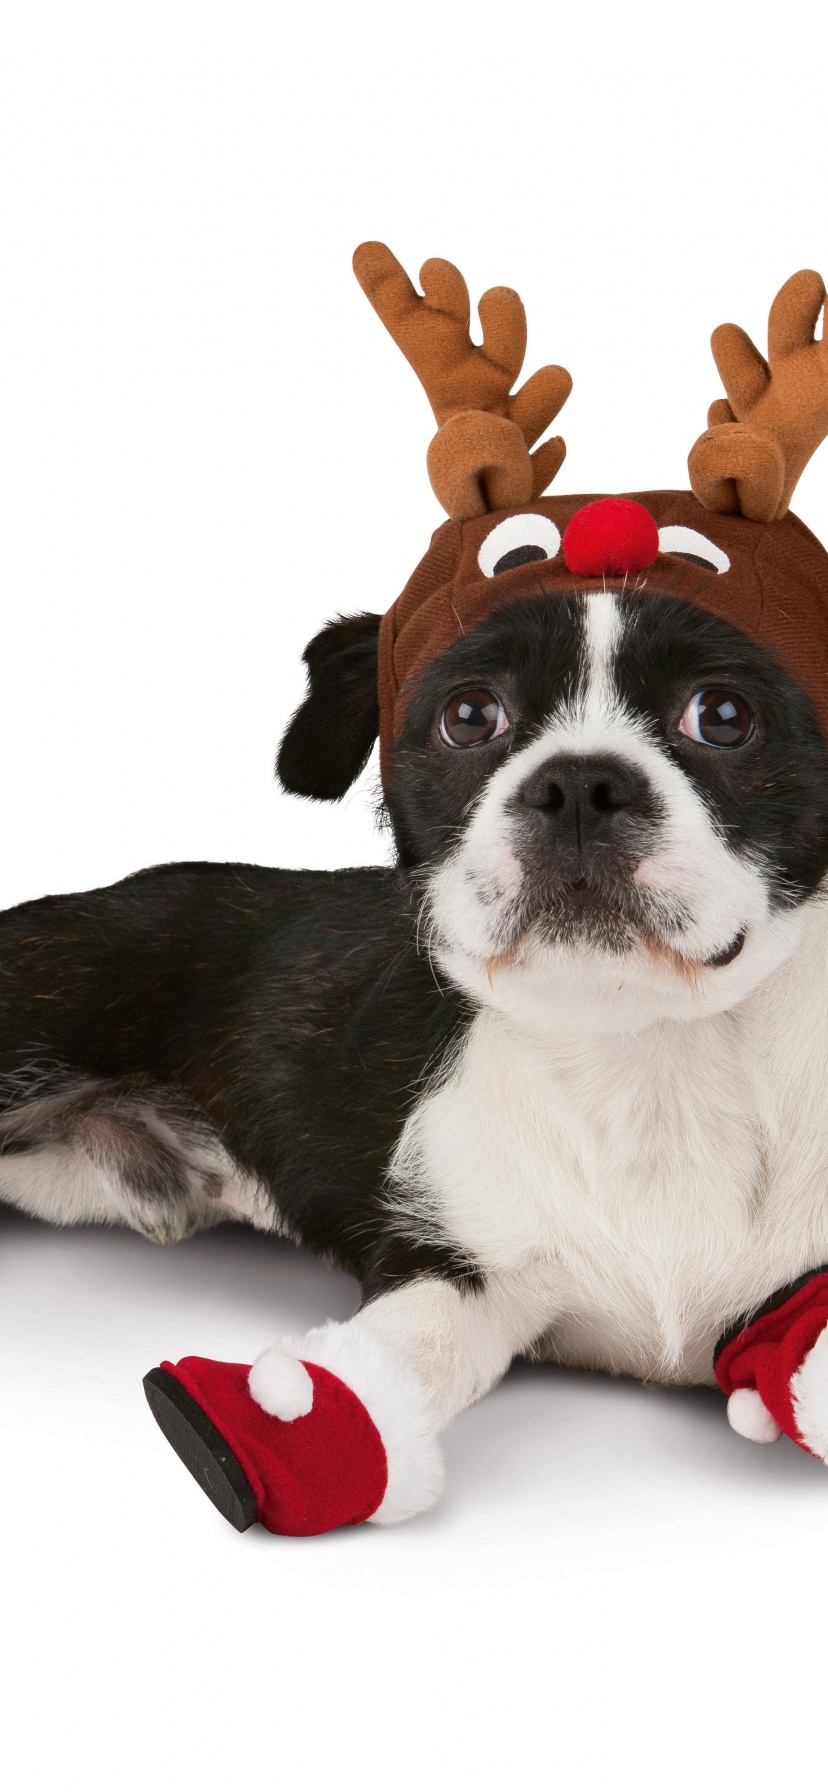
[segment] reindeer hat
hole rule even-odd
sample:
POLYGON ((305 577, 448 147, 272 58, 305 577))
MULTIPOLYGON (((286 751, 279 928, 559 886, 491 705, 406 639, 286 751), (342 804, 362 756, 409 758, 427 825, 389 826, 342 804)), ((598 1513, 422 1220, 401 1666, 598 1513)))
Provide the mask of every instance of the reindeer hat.
POLYGON ((654 583, 728 621, 767 648, 804 687, 828 740, 828 553, 788 508, 797 480, 828 429, 828 340, 813 338, 826 290, 818 273, 799 271, 782 287, 770 310, 767 361, 738 326, 726 323, 712 334, 713 354, 728 397, 711 405, 707 427, 688 456, 692 492, 657 491, 621 498, 541 497, 563 462, 566 445, 557 435, 530 451, 561 409, 571 389, 570 375, 560 366, 543 367, 512 393, 526 350, 526 320, 520 297, 509 288, 491 288, 479 302, 482 346, 471 342, 469 296, 463 277, 451 263, 434 258, 421 268, 421 297, 388 247, 369 242, 355 251, 354 268, 361 287, 422 382, 438 423, 427 461, 431 483, 450 520, 436 530, 427 553, 381 624, 379 648, 380 744, 384 772, 410 689, 420 670, 477 622, 528 592, 562 593, 654 583))

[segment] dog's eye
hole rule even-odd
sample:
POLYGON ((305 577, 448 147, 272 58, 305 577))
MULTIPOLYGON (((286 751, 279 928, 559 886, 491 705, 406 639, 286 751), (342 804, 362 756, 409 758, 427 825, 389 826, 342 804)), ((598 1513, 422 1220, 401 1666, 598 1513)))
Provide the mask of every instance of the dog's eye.
POLYGON ((551 519, 539 514, 521 514, 504 519, 485 537, 478 554, 478 564, 486 577, 494 577, 508 570, 533 562, 554 558, 560 552, 561 536, 551 519))
POLYGON ((659 530, 659 551, 686 560, 707 570, 722 574, 729 570, 730 562, 723 549, 695 529, 678 525, 668 525, 659 530))
POLYGON ((679 731, 691 739, 718 748, 732 748, 741 746, 751 737, 755 725, 753 712, 744 697, 737 693, 718 690, 705 690, 694 696, 681 717, 678 725, 679 731))
POLYGON ((492 740, 505 732, 509 725, 508 717, 498 697, 488 690, 476 689, 458 693, 451 698, 443 710, 440 726, 441 737, 447 744, 457 747, 475 746, 492 740))

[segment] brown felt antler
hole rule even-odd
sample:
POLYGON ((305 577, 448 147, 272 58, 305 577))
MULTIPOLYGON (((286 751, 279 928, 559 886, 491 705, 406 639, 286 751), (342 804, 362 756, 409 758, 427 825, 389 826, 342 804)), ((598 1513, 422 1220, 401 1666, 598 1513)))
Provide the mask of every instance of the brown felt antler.
POLYGON ((546 441, 531 456, 529 450, 558 413, 571 390, 571 377, 562 366, 541 367, 514 395, 510 390, 520 371, 526 348, 526 315, 518 294, 505 286, 488 290, 477 307, 483 333, 482 347, 473 344, 469 333, 470 301, 464 278, 452 263, 438 258, 427 261, 419 273, 424 296, 420 296, 394 254, 382 243, 364 243, 354 253, 354 269, 362 289, 422 383, 440 428, 428 451, 428 471, 435 494, 452 519, 465 520, 488 511, 528 503, 546 489, 565 458, 565 444, 560 436, 546 441))
POLYGON ((769 315, 767 362, 743 330, 731 323, 718 327, 711 338, 714 357, 728 397, 713 403, 708 414, 709 429, 696 441, 688 460, 692 488, 697 498, 710 510, 724 512, 740 511, 746 517, 764 523, 784 517, 803 469, 828 432, 828 341, 814 339, 814 331, 827 294, 823 280, 817 272, 802 270, 791 277, 776 296, 769 315))

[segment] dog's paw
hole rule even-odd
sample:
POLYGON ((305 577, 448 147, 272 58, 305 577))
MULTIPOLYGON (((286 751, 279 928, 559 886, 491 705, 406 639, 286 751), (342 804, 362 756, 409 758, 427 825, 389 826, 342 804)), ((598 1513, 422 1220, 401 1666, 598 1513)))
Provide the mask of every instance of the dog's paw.
POLYGON ((344 1324, 330 1323, 300 1338, 285 1339, 259 1356, 250 1373, 250 1394, 266 1411, 288 1421, 310 1412, 313 1394, 312 1371, 315 1366, 335 1377, 360 1403, 381 1438, 387 1464, 387 1484, 377 1509, 369 1515, 375 1524, 396 1524, 425 1510, 438 1500, 444 1484, 442 1456, 437 1438, 437 1422, 427 1391, 414 1371, 357 1321, 344 1324))
POLYGON ((287 1353, 267 1353, 273 1360, 260 1371, 269 1400, 290 1417, 267 1410, 253 1398, 249 1386, 250 1366, 190 1357, 151 1372, 144 1382, 148 1400, 162 1431, 210 1499, 239 1530, 256 1521, 279 1535, 307 1536, 366 1521, 377 1513, 388 1490, 388 1460, 381 1435, 357 1395, 338 1378, 317 1364, 304 1365, 287 1353), (285 1358, 274 1375, 277 1354, 285 1358))
POLYGON ((367 1521, 390 1525, 424 1510, 438 1498, 444 1480, 435 1419, 426 1391, 415 1374, 376 1339, 353 1323, 325 1327, 301 1340, 285 1340, 265 1352, 252 1367, 191 1357, 150 1372, 144 1383, 149 1403, 162 1431, 213 1503, 240 1531, 257 1520, 278 1535, 311 1535, 367 1521))
POLYGON ((772 1442, 784 1433, 818 1459, 828 1460, 828 1271, 821 1268, 771 1297, 764 1307, 728 1332, 715 1355, 716 1377, 728 1397, 728 1418, 735 1431, 755 1442, 772 1442))

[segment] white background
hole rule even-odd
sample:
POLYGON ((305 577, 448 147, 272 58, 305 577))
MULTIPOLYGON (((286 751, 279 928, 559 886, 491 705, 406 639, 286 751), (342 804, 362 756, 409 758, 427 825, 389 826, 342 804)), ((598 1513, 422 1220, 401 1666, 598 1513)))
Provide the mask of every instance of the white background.
MULTIPOLYGON (((457 259, 476 297, 491 282, 517 285, 530 315, 528 367, 560 359, 576 380, 561 422, 570 450, 560 489, 609 491, 686 483, 685 457, 719 388, 707 345, 711 326, 731 316, 761 338, 770 297, 797 266, 828 264, 823 12, 817 5, 564 6, 257 4, 208 0, 56 5, 8 0, 0 13, 0 789, 0 903, 99 884, 150 862, 192 857, 320 866, 377 861, 388 849, 372 827, 372 777, 331 812, 278 794, 270 773, 279 732, 302 691, 301 646, 329 615, 391 602, 441 519, 425 477, 427 402, 353 281, 349 255, 363 237, 384 237, 413 272, 430 253, 457 259)), ((251 1356, 281 1328, 348 1314, 354 1287, 284 1246, 230 1228, 165 1253, 128 1234, 57 1234, 8 1213, 0 1217, 2 1428, 0 1770, 7 1787, 315 1788, 730 1788, 810 1785, 824 1769, 828 1489, 825 1469, 786 1443, 763 1452, 728 1433, 721 1399, 522 1368, 448 1435, 449 1494, 435 1513, 393 1534, 366 1528, 300 1544, 224 1527, 160 1438, 142 1401, 141 1374, 163 1355, 251 1356)), ((796 508, 819 533, 828 530, 828 450, 803 477, 796 508)))

